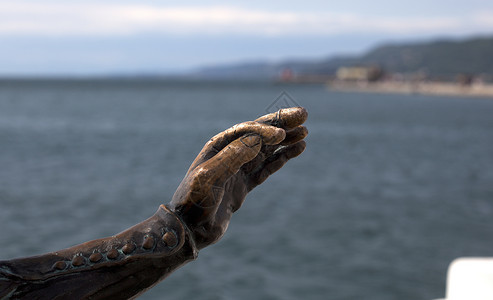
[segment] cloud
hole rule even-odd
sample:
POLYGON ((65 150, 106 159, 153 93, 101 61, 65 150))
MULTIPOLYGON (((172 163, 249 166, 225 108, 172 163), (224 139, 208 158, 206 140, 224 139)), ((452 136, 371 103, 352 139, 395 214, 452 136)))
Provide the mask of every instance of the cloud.
POLYGON ((444 17, 429 17, 409 16, 404 18, 371 16, 349 13, 319 12, 274 11, 256 10, 230 6, 198 7, 152 5, 148 4, 134 4, 108 3, 100 4, 95 2, 73 3, 56 2, 44 3, 25 1, 0 1, 0 35, 74 36, 81 35, 132 35, 142 33, 189 34, 206 34, 215 35, 242 34, 268 36, 309 35, 333 35, 353 33, 430 34, 493 32, 493 12, 482 12, 476 15, 466 15, 461 18, 444 17))

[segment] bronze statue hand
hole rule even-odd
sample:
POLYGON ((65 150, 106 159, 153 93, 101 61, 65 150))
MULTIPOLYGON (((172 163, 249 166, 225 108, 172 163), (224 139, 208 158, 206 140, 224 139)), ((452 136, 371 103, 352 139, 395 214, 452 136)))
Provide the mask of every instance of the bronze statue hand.
POLYGON ((191 166, 174 195, 169 205, 170 209, 180 216, 191 232, 198 250, 216 242, 224 235, 232 215, 242 204, 248 192, 264 181, 272 174, 281 168, 288 160, 301 154, 305 148, 304 139, 308 133, 306 128, 302 125, 308 116, 305 108, 298 107, 284 109, 261 117, 254 121, 238 124, 218 134, 208 141, 191 166))

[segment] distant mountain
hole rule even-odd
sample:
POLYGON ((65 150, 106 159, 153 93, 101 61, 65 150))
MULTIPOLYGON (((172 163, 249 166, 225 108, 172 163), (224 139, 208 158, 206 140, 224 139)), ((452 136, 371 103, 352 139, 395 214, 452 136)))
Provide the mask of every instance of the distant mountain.
POLYGON ((276 78, 284 69, 290 69, 297 74, 318 74, 329 75, 334 74, 339 67, 344 66, 378 65, 388 73, 405 73, 422 72, 433 78, 453 79, 457 74, 484 74, 488 77, 493 78, 493 37, 482 37, 463 40, 440 40, 429 42, 402 44, 387 44, 376 47, 361 56, 345 56, 333 57, 326 59, 310 60, 285 61, 278 63, 269 63, 261 62, 209 67, 198 70, 197 75, 217 78, 276 78))

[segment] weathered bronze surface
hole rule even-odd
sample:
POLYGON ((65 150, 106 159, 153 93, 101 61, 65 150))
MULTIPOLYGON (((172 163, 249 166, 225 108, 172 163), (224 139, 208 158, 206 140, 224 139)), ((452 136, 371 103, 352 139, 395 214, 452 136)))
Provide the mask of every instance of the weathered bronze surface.
POLYGON ((149 289, 182 265, 197 258, 199 250, 218 241, 225 233, 233 213, 240 208, 247 194, 285 164, 288 160, 301 154, 305 148, 304 139, 308 133, 303 124, 307 117, 306 109, 300 107, 283 109, 252 121, 238 124, 220 133, 209 140, 192 164, 169 204, 160 206, 158 210, 152 217, 114 236, 91 241, 59 251, 31 257, 0 261, 0 299, 132 299, 149 289))

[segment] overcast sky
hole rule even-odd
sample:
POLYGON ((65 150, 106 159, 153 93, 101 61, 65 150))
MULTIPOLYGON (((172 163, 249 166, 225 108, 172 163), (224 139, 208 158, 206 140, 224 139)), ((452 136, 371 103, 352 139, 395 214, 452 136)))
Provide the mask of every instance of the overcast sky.
POLYGON ((125 73, 165 73, 186 71, 201 66, 235 62, 264 60, 277 61, 287 58, 321 58, 337 54, 360 53, 382 42, 428 40, 439 37, 460 38, 481 35, 493 35, 493 0, 487 0, 429 0, 399 1, 391 0, 324 1, 320 0, 288 1, 184 1, 180 2, 135 0, 61 1, 0 0, 0 75, 99 75, 125 73))

